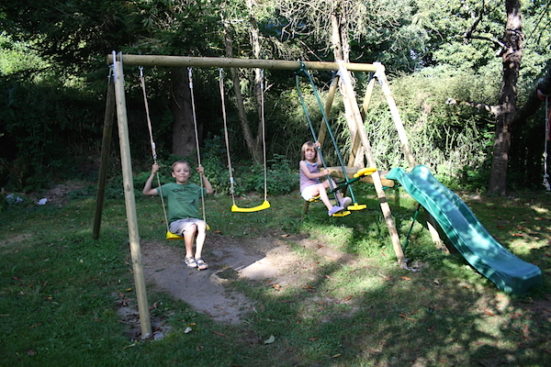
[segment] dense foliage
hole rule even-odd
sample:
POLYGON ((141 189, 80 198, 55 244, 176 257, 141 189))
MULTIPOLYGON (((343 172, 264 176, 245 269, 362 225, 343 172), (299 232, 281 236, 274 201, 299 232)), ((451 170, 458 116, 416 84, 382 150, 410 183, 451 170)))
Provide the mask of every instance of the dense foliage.
MULTIPOLYGON (((312 11, 334 12, 337 1, 253 1, 250 9, 243 0, 183 1, 67 1, 5 0, 0 6, 0 24, 4 30, 0 37, 0 185, 11 190, 31 190, 41 187, 51 180, 95 171, 98 161, 104 110, 107 68, 104 58, 113 48, 128 53, 224 56, 224 22, 232 25, 234 48, 237 57, 251 57, 251 41, 248 34, 249 22, 253 17, 261 31, 262 58, 331 60, 327 19, 312 11)), ((500 86, 500 60, 495 55, 504 26, 504 2, 498 1, 364 1, 347 0, 337 3, 351 16, 348 26, 351 62, 382 61, 387 67, 393 90, 418 162, 430 165, 438 174, 478 188, 485 185, 493 141, 494 119, 486 112, 466 107, 450 106, 445 103, 449 97, 492 104, 497 103, 500 86)), ((310 138, 294 88, 294 75, 275 71, 267 73, 266 105, 269 169, 278 172, 272 185, 294 179, 286 173, 295 170, 300 144, 310 138)), ((549 0, 522 1, 524 44, 524 53, 518 90, 521 105, 547 67, 551 42, 549 0)), ((222 136, 222 122, 215 70, 200 70, 195 77, 195 96, 207 170, 225 171, 224 146, 207 147, 222 136)), ((538 186, 542 172, 543 132, 543 110, 515 129, 512 140, 510 186, 538 186)), ((162 155, 169 159, 172 121, 169 108, 171 74, 167 70, 151 68, 146 71, 152 116, 158 148, 162 155)), ((389 113, 377 93, 365 121, 379 164, 385 169, 404 164, 389 113)), ((127 98, 133 157, 140 168, 146 170, 150 162, 148 138, 136 69, 126 68, 127 98)), ((237 121, 233 96, 227 102, 232 154, 239 163, 250 159, 237 121)), ((343 153, 348 143, 341 103, 338 97, 333 110, 333 124, 343 153)), ((248 162, 242 170, 250 176, 244 190, 257 189, 262 172, 247 170, 248 162)), ((242 71, 242 91, 247 98, 253 94, 246 71, 242 71)), ((331 78, 330 73, 316 73, 319 89, 326 89, 331 78)), ((356 74, 358 96, 362 96, 369 76, 356 74)), ((255 119, 254 105, 246 98, 247 113, 255 119)), ((315 117, 316 106, 313 99, 309 102, 315 117)), ((328 157, 334 156, 328 146, 328 157)))

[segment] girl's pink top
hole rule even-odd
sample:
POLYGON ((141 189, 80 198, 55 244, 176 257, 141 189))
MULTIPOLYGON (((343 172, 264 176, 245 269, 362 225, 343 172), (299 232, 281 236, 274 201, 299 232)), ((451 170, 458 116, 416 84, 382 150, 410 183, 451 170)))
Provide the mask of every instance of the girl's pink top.
MULTIPOLYGON (((312 179, 308 178, 303 172, 299 163, 300 183, 300 191, 302 192, 303 189, 309 186, 320 183, 320 180, 318 178, 312 179)), ((319 168, 317 163, 311 163, 305 160, 302 162, 305 162, 307 168, 311 173, 315 173, 319 172, 319 168)))

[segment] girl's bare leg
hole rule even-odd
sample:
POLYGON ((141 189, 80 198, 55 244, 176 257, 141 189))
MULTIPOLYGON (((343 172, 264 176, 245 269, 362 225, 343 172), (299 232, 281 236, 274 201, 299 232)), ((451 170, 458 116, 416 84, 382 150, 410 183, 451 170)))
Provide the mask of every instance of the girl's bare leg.
POLYGON ((331 203, 326 191, 326 189, 329 185, 330 184, 326 181, 318 185, 319 189, 319 194, 320 198, 327 208, 329 210, 333 207, 332 203, 331 203))

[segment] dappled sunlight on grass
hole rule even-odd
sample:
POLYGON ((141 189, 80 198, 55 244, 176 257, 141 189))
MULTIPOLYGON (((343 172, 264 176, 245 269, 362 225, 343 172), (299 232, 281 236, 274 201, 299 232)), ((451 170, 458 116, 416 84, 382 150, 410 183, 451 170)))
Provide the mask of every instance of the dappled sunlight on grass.
MULTIPOLYGON (((511 296, 500 291, 471 267, 456 253, 447 256, 432 244, 423 213, 415 220, 406 255, 422 265, 418 273, 398 268, 387 230, 375 201, 368 199, 370 209, 342 218, 329 218, 323 207, 313 205, 307 218, 302 217, 302 200, 294 194, 269 198, 273 208, 253 214, 236 214, 229 211, 232 199, 222 196, 209 197, 206 204, 211 233, 224 238, 286 241, 290 253, 300 260, 290 265, 281 282, 274 278, 255 281, 239 278, 226 286, 245 294, 254 304, 254 309, 241 325, 233 326, 214 322, 204 315, 158 291, 148 290, 152 315, 165 317, 173 329, 165 339, 154 342, 132 342, 124 336, 124 328, 115 312, 115 293, 130 299, 134 296, 124 201, 107 201, 105 207, 100 241, 90 240, 94 202, 87 198, 60 208, 20 208, 0 215, 4 225, 0 231, 0 320, 4 326, 0 349, 6 363, 32 365, 62 364, 113 365, 173 365, 183 361, 198 365, 207 360, 212 365, 269 366, 389 366, 548 365, 550 360, 549 288, 548 273, 544 277, 544 284, 526 297, 511 296), (325 248, 337 251, 340 256, 333 258, 322 255, 325 248)), ((504 202, 480 198, 473 202, 473 210, 491 233, 516 254, 546 270, 551 267, 548 199, 539 202, 535 199, 504 202)), ((164 240, 164 220, 160 203, 149 198, 137 197, 140 238, 164 240)), ((402 198, 400 207, 392 207, 402 244, 411 225, 415 203, 402 198)))

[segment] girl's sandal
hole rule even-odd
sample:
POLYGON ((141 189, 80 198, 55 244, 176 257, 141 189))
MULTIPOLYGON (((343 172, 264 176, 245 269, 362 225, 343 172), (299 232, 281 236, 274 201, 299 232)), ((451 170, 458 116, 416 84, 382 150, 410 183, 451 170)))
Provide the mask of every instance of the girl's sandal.
POLYGON ((208 269, 208 265, 206 264, 202 258, 198 258, 200 259, 195 259, 195 261, 197 265, 198 270, 204 270, 208 269))

